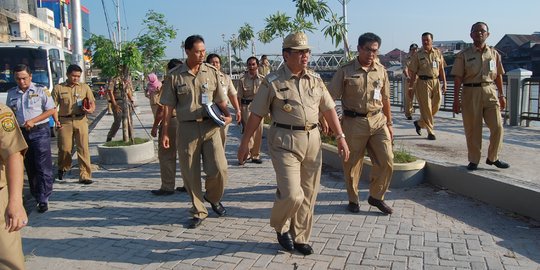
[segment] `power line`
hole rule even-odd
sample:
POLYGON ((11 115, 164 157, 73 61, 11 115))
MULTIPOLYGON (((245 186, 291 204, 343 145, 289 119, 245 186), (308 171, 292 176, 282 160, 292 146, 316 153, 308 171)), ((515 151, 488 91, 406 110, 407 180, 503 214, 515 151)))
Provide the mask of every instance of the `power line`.
POLYGON ((101 0, 102 4, 105 17, 107 28, 109 36, 109 39, 112 40, 112 35, 109 22, 109 19, 106 7, 104 1, 105 0, 101 0))

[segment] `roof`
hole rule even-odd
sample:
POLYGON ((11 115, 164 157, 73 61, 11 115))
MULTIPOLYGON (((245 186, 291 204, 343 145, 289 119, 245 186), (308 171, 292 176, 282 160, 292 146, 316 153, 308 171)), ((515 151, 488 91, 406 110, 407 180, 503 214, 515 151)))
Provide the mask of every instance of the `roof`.
POLYGON ((540 43, 540 35, 533 35, 515 34, 506 34, 501 40, 501 41, 505 39, 506 37, 513 41, 517 46, 520 46, 528 42, 533 41, 537 43, 540 43))

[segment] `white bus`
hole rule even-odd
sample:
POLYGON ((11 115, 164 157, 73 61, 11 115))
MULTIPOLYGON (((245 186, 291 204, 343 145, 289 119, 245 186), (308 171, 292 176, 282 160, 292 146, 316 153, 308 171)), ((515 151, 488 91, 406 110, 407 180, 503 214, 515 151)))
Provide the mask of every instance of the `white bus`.
POLYGON ((16 84, 12 69, 19 64, 27 64, 32 72, 32 82, 43 85, 52 91, 53 85, 66 81, 66 68, 69 64, 66 59, 72 60, 69 52, 59 47, 46 44, 18 43, 0 43, 0 103, 6 104, 7 90, 17 85, 16 84))

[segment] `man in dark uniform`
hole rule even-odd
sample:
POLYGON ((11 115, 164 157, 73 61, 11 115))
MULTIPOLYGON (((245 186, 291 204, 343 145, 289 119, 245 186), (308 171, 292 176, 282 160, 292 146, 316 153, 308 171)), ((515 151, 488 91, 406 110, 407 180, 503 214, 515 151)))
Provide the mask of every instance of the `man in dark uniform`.
POLYGON ((176 142, 178 151, 180 167, 184 183, 193 205, 190 211, 192 218, 187 226, 189 228, 196 228, 201 225, 204 219, 208 216, 208 212, 203 202, 204 199, 211 204, 212 208, 219 216, 223 216, 226 211, 221 202, 227 177, 227 163, 219 131, 219 126, 210 119, 208 114, 204 107, 211 102, 216 103, 222 111, 225 124, 231 123, 232 119, 228 110, 226 96, 221 86, 219 72, 216 68, 211 65, 204 63, 206 51, 203 37, 194 35, 187 38, 184 44, 187 56, 186 63, 173 70, 167 77, 163 86, 160 103, 165 106, 164 117, 162 124, 162 143, 164 148, 170 148, 170 140, 168 132, 172 114, 172 110, 176 108, 178 125, 176 142), (203 196, 201 176, 201 157, 203 161, 203 168, 206 174, 206 192, 203 196))
POLYGON ((23 156, 26 152, 27 146, 18 125, 13 113, 6 105, 0 103, 0 269, 21 270, 25 269, 21 238, 19 230, 28 224, 28 219, 23 204, 23 176, 24 172, 23 161, 23 156))
POLYGON ((50 141, 49 117, 56 112, 55 105, 50 92, 46 87, 32 83, 32 74, 28 66, 21 64, 14 68, 15 79, 18 86, 13 88, 8 91, 7 100, 8 104, 14 112, 18 123, 21 128, 24 137, 29 147, 25 157, 24 162, 28 178, 31 193, 37 202, 38 212, 42 213, 48 210, 48 201, 53 189, 53 168, 50 141))
POLYGON ((335 104, 327 90, 324 83, 318 74, 307 68, 311 51, 305 33, 295 33, 287 36, 283 41, 282 52, 285 64, 275 72, 270 73, 263 81, 252 103, 250 115, 238 151, 238 160, 241 165, 245 162, 249 154, 249 140, 260 124, 263 117, 270 113, 273 122, 268 134, 268 142, 270 154, 276 175, 277 189, 275 201, 271 213, 270 224, 276 231, 279 244, 288 251, 296 250, 307 256, 314 252, 309 243, 313 222, 314 207, 320 184, 322 162, 321 141, 318 125, 319 115, 323 115, 332 130, 338 135, 336 139, 341 156, 347 161, 349 154, 349 150, 344 138, 335 109, 335 104))

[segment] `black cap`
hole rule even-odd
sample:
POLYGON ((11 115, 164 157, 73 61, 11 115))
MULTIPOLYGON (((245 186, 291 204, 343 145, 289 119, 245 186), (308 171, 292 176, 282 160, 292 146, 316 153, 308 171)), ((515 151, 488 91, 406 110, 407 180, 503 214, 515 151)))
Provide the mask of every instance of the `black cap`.
POLYGON ((418 49, 418 45, 415 43, 414 43, 410 45, 409 50, 416 49, 418 49))

